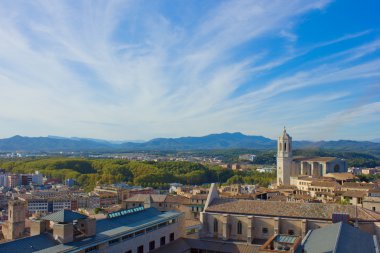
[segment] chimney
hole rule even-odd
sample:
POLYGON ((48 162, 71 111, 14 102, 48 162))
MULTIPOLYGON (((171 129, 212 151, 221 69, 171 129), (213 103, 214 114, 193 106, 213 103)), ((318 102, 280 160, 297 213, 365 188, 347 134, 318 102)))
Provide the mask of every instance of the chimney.
POLYGON ((88 219, 78 220, 79 229, 78 227, 78 231, 79 230, 87 237, 88 237, 92 236, 96 234, 96 219, 92 218, 86 218, 88 219))
POLYGON ((49 221, 43 220, 32 219, 30 223, 30 234, 31 236, 38 235, 47 231, 49 226, 49 221))
POLYGON ((62 243, 68 243, 73 241, 74 240, 74 236, 73 229, 74 231, 73 224, 71 223, 54 223, 53 228, 53 237, 57 240, 62 243))

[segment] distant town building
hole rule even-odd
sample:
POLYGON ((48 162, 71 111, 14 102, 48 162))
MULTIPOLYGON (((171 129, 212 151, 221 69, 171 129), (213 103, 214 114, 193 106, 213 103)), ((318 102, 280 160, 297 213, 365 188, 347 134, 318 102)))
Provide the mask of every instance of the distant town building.
POLYGON ((65 185, 68 185, 66 186, 71 187, 75 185, 75 180, 73 179, 66 179, 65 181, 65 185))
POLYGON ((243 160, 244 162, 244 160, 253 162, 256 157, 256 155, 252 154, 241 154, 243 155, 239 155, 239 160, 243 160))

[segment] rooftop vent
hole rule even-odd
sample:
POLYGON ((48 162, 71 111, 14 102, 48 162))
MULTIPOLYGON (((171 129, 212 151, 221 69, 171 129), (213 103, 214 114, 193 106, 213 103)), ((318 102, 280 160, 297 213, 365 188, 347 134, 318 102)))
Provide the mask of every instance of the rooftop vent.
POLYGON ((332 222, 335 223, 342 222, 349 223, 349 220, 350 218, 348 213, 338 213, 336 212, 332 214, 332 222))

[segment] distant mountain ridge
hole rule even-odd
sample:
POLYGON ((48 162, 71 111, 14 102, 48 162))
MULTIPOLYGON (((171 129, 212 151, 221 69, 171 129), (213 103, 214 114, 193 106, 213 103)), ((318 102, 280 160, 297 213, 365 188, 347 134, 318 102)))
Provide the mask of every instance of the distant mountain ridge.
MULTIPOLYGON (((228 133, 212 134, 200 137, 161 138, 157 138, 146 142, 127 142, 121 143, 117 141, 112 141, 84 138, 68 138, 56 136, 40 137, 25 137, 17 135, 10 138, 0 139, 0 152, 14 152, 18 151, 33 152, 56 152, 63 151, 67 152, 90 151, 121 151, 144 150, 148 151, 155 150, 172 151, 187 150, 228 149, 254 149, 267 150, 276 148, 276 141, 262 136, 254 136, 246 135, 238 132, 236 133, 228 133)), ((355 150, 366 149, 380 151, 380 143, 365 141, 340 140, 338 141, 321 141, 317 142, 305 141, 293 141, 294 148, 322 148, 326 149, 355 150)))

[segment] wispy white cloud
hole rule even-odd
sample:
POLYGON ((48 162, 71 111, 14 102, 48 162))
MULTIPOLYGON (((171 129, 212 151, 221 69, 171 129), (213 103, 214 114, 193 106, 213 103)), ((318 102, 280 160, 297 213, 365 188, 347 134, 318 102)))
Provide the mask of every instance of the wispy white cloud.
MULTIPOLYGON (((266 1, 222 1, 205 12, 201 12, 190 28, 159 11, 159 7, 150 7, 136 1, 76 1, 71 3, 64 1, 7 1, 0 3, 0 106, 7 109, 0 111, 2 137, 14 134, 37 135, 49 134, 114 139, 146 139, 159 136, 201 135, 213 132, 230 131, 242 131, 270 136, 286 121, 295 120, 300 124, 305 123, 296 119, 298 107, 293 105, 288 115, 277 116, 281 103, 288 104, 294 102, 295 98, 282 96, 311 87, 325 86, 337 82, 377 78, 379 74, 379 57, 353 64, 354 60, 379 50, 376 40, 352 49, 319 66, 314 65, 276 75, 275 70, 317 48, 364 36, 372 31, 351 34, 304 49, 293 48, 299 37, 293 30, 299 17, 311 11, 326 8, 329 2, 321 0, 312 2, 296 1, 289 2, 273 1, 269 6, 266 1), (292 44, 292 50, 286 50, 273 57, 270 46, 261 46, 250 51, 249 55, 237 56, 238 48, 248 44, 254 44, 272 37, 285 38, 282 45, 292 44), (262 115, 261 119, 251 118, 255 115, 262 115), (260 75, 268 75, 261 80, 260 75)), ((342 90, 324 97, 322 89, 315 94, 306 94, 296 101, 308 114, 318 100, 333 104, 352 93, 342 90)))

